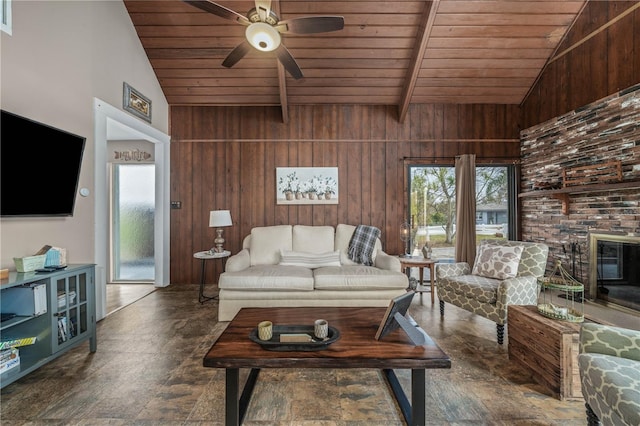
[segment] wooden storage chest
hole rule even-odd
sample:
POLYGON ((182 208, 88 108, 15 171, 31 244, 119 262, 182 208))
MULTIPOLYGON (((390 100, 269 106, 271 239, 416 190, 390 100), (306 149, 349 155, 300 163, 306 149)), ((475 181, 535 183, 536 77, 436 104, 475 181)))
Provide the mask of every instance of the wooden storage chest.
POLYGON ((536 306, 526 306, 510 305, 508 309, 508 349, 509 359, 520 365, 530 372, 538 383, 547 388, 553 396, 561 400, 570 399, 582 399, 577 361, 579 346, 579 336, 580 324, 550 319, 539 314, 536 306))

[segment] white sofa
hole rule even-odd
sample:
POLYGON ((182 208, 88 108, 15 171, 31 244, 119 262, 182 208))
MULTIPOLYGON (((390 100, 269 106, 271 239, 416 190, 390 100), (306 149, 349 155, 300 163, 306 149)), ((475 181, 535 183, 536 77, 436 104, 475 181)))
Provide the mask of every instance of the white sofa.
POLYGON ((408 286, 408 278, 401 270, 399 259, 384 252, 378 238, 373 253, 373 266, 367 266, 353 262, 348 255, 349 242, 357 226, 340 224, 335 229, 331 226, 283 225, 253 228, 250 235, 244 238, 242 250, 229 258, 219 280, 219 302, 218 321, 231 321, 242 307, 387 307, 391 299, 405 293, 408 286))

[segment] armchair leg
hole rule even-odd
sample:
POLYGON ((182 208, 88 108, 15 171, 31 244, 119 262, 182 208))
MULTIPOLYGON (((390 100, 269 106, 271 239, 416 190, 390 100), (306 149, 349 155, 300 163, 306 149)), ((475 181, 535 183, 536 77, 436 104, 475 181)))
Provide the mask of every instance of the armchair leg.
POLYGON ((504 343, 504 325, 497 324, 497 343, 501 345, 504 343))
POLYGON ((440 314, 442 316, 444 316, 444 309, 445 305, 444 304, 445 302, 441 300, 439 300, 439 304, 440 314))
POLYGON ((585 403, 588 426, 600 426, 601 424, 597 416, 593 411, 589 404, 585 403))

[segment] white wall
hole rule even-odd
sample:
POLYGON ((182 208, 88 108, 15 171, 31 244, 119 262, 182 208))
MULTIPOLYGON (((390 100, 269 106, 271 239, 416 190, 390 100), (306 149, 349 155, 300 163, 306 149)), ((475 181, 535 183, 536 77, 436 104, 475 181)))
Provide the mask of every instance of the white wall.
MULTIPOLYGON (((168 133, 168 105, 142 47, 122 0, 100 1, 35 1, 13 0, 13 29, 11 37, 3 32, 0 41, 0 108, 87 138, 80 179, 79 188, 90 188, 90 197, 77 196, 74 216, 69 218, 4 218, 0 220, 0 267, 15 270, 13 258, 32 254, 46 244, 68 248, 68 263, 94 263, 94 143, 94 98, 99 98, 122 110, 123 82, 127 83, 152 100, 152 126, 162 132, 168 133)), ((19 160, 28 172, 28 156, 25 152, 25 157, 19 160)), ((25 192, 25 196, 37 196, 37 188, 25 192)))

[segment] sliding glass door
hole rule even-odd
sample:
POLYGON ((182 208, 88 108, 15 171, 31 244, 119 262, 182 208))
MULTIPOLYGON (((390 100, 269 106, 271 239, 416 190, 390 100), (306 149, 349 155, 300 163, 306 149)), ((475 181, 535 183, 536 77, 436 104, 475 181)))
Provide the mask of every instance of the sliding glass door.
MULTIPOLYGON (((418 256, 425 245, 431 246, 434 257, 442 260, 454 258, 456 230, 456 193, 455 170, 454 165, 428 165, 414 164, 409 166, 409 218, 412 235, 410 252, 418 256)), ((478 241, 485 238, 498 238, 515 239, 515 170, 513 165, 497 165, 485 166, 477 165, 476 170, 476 237, 478 241)))

